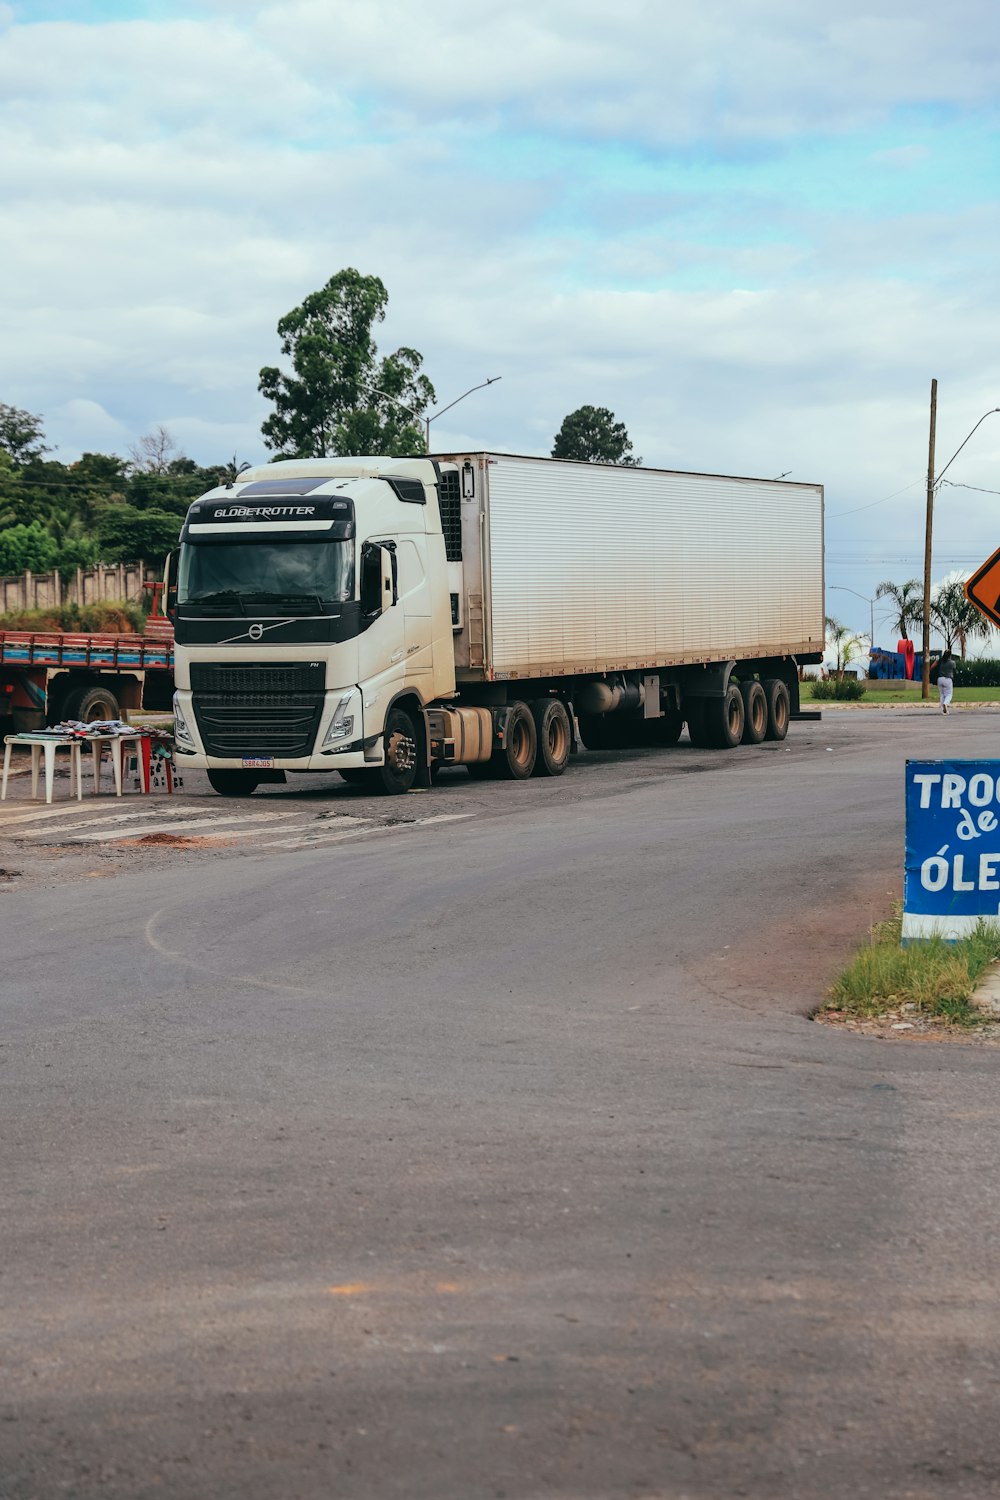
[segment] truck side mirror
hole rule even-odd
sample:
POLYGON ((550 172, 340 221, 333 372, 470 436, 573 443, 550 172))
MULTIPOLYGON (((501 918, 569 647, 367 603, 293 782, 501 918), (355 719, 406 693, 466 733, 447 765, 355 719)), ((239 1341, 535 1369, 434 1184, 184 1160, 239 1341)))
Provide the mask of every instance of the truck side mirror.
POLYGON ((163 580, 162 607, 164 614, 172 620, 176 617, 177 597, 177 563, 179 552, 177 548, 170 552, 165 559, 163 580))
POLYGON ((360 579, 360 598, 362 614, 367 618, 375 618, 396 603, 395 572, 395 558, 391 549, 376 542, 365 542, 362 548, 360 579))

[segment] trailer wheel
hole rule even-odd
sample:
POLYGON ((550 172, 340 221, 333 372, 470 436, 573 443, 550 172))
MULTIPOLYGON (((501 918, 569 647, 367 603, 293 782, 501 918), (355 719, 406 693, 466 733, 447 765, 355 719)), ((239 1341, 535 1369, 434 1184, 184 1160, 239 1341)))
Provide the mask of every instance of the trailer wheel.
POLYGON ((63 701, 60 710, 60 717, 65 720, 75 720, 87 723, 121 719, 121 707, 113 692, 102 684, 94 684, 70 689, 63 701))
POLYGON ((531 707, 536 733, 537 751, 533 774, 556 777, 562 775, 568 762, 572 736, 568 714, 563 703, 554 697, 534 701, 531 707))
POLYGON ((743 699, 738 686, 732 683, 723 697, 706 698, 701 705, 699 739, 695 742, 704 747, 723 749, 735 748, 741 741, 744 725, 744 714, 743 699))
POLYGON ((259 780, 252 771, 217 769, 209 769, 207 774, 210 785, 217 794, 224 796, 251 796, 259 784, 259 780))
POLYGON ((392 708, 387 717, 384 730, 385 760, 383 766, 370 768, 373 790, 388 795, 399 795, 408 792, 413 786, 417 776, 419 757, 419 745, 416 726, 410 713, 401 708, 392 708))
POLYGON ((763 686, 767 704, 767 722, 766 739, 772 741, 781 741, 787 736, 790 719, 790 697, 787 685, 780 679, 773 678, 765 681, 763 686))
POLYGON ((764 740, 768 725, 768 711, 767 698, 763 687, 756 678, 740 683, 740 692, 743 698, 744 712, 744 726, 742 738, 743 743, 757 745, 764 740))

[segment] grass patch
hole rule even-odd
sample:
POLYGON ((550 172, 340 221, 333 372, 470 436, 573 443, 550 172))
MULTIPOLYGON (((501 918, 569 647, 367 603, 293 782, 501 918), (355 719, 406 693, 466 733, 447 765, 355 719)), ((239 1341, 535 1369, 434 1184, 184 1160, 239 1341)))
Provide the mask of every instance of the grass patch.
POLYGON ((977 983, 988 966, 1000 956, 1000 926, 982 919, 970 935, 951 944, 937 937, 901 947, 902 909, 897 907, 892 917, 872 929, 870 944, 863 948, 831 988, 822 1010, 836 1010, 852 1016, 872 1018, 906 1009, 956 1026, 980 1025, 984 1016, 970 1002, 977 983))
MULTIPOLYGON (((864 701, 865 707, 876 707, 905 702, 921 702, 921 685, 919 681, 881 689, 868 683, 864 701)), ((991 703, 1000 702, 1000 687, 955 687, 953 698, 954 703, 991 703)), ((800 683, 800 697, 802 702, 822 700, 831 696, 822 692, 823 684, 808 680, 800 683), (814 690, 820 686, 820 694, 814 690)), ((932 684, 929 702, 940 714, 937 686, 932 684)))
POLYGON ((825 701, 835 700, 848 701, 856 701, 865 696, 866 684, 864 680, 846 677, 841 680, 834 678, 816 681, 811 684, 811 695, 814 700, 825 701))
POLYGON ((96 603, 84 606, 72 604, 56 608, 23 610, 0 615, 0 628, 36 632, 78 632, 124 634, 141 633, 145 623, 145 612, 136 604, 124 601, 96 603))

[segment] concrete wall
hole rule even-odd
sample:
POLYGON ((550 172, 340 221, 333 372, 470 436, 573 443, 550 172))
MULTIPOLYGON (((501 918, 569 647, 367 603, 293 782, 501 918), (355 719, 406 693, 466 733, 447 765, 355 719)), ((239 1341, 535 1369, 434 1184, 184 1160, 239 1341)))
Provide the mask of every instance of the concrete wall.
POLYGON ((99 565, 91 569, 78 569, 65 584, 58 572, 28 573, 13 577, 0 577, 0 614, 38 608, 45 609, 74 603, 85 605, 101 602, 129 601, 143 603, 143 583, 147 573, 144 564, 140 561, 109 566, 99 565))

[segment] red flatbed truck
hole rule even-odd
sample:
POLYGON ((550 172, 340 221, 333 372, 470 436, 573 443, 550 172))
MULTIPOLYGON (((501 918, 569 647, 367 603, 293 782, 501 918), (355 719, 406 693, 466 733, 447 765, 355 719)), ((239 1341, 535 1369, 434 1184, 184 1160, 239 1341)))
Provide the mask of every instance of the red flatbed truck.
POLYGON ((91 722, 120 718, 125 713, 170 711, 172 706, 174 652, 173 627, 169 618, 154 614, 148 619, 143 634, 120 634, 0 629, 0 722, 8 732, 22 732, 69 719, 91 722))

